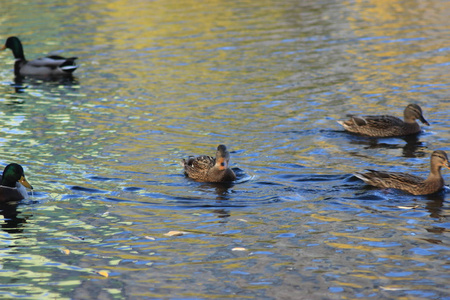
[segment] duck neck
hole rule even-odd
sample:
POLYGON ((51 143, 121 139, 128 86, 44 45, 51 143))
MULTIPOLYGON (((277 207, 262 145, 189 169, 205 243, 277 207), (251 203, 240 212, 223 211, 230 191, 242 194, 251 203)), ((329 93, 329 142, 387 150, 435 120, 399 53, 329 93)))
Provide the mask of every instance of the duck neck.
POLYGON ((8 177, 3 176, 1 181, 1 185, 6 187, 15 188, 16 186, 16 181, 10 180, 9 181, 8 177))
POLYGON ((15 39, 13 44, 12 47, 10 47, 16 60, 26 60, 24 54, 23 47, 21 43, 18 39, 15 39))
POLYGON ((432 164, 431 167, 429 175, 426 181, 435 180, 437 179, 435 178, 442 178, 441 171, 441 166, 435 165, 432 164))

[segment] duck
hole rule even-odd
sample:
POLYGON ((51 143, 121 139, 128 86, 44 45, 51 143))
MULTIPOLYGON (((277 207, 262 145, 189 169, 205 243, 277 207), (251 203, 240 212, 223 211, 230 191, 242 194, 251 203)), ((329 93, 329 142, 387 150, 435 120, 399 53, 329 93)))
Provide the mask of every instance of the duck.
POLYGON ((432 153, 430 163, 430 171, 429 176, 425 179, 421 177, 401 172, 388 172, 372 170, 368 170, 364 173, 360 172, 356 172, 354 175, 368 184, 380 188, 393 188, 408 192, 409 193, 415 195, 425 195, 432 194, 441 190, 444 186, 444 180, 441 174, 441 168, 444 167, 450 169, 449 161, 446 152, 441 150, 437 150, 432 153))
POLYGON ((15 76, 42 76, 46 77, 51 76, 71 76, 72 74, 78 67, 75 61, 77 57, 66 58, 58 55, 53 55, 36 59, 28 62, 25 57, 22 44, 18 37, 12 36, 7 38, 5 45, 0 50, 4 50, 8 48, 11 49, 15 58, 14 70, 15 76))
POLYGON ((428 126, 430 125, 423 116, 421 107, 417 104, 408 104, 404 110, 404 121, 394 116, 386 115, 376 115, 362 116, 350 115, 350 119, 345 121, 337 121, 346 130, 350 132, 372 137, 388 137, 403 136, 420 133, 422 127, 415 121, 418 119, 424 124, 428 126))
POLYGON ((28 182, 25 178, 24 171, 22 166, 16 163, 11 163, 6 166, 0 179, 1 180, 0 191, 0 202, 19 201, 28 197, 27 193, 26 188, 33 189, 33 188, 28 182))
POLYGON ((221 144, 217 148, 216 157, 206 156, 208 155, 203 155, 196 157, 190 156, 187 160, 183 159, 182 164, 184 168, 184 174, 188 177, 196 181, 201 182, 209 182, 213 183, 222 182, 230 182, 236 180, 236 176, 232 169, 229 166, 230 155, 227 150, 226 146, 221 144))

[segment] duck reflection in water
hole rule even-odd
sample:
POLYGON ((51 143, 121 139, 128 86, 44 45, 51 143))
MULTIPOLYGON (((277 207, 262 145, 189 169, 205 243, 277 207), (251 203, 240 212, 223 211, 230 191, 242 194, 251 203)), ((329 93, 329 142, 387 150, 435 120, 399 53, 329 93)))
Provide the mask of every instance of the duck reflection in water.
POLYGON ((4 203, 0 203, 0 214, 4 216, 4 222, 1 226, 4 231, 10 233, 19 233, 23 232, 23 225, 30 216, 24 217, 18 217, 19 211, 17 210, 18 206, 18 202, 8 202, 4 203))
POLYGON ((444 190, 440 192, 432 194, 426 196, 427 202, 425 207, 428 211, 430 213, 430 217, 437 219, 442 219, 446 217, 445 211, 443 211, 444 204, 445 198, 446 189, 444 186, 444 190))
POLYGON ((44 77, 33 77, 15 76, 14 81, 10 86, 14 87, 15 93, 25 93, 27 89, 31 86, 34 88, 39 87, 39 91, 40 90, 54 94, 56 90, 59 91, 61 86, 68 88, 74 92, 78 91, 78 89, 70 87, 79 85, 79 82, 77 78, 73 76, 57 77, 46 76, 44 77))
POLYGON ((216 195, 215 199, 213 200, 220 201, 228 201, 230 197, 229 196, 230 192, 229 190, 235 185, 231 182, 226 182, 224 183, 202 183, 196 188, 200 191, 209 194, 213 191, 216 195))
POLYGON ((407 158, 426 157, 426 152, 424 151, 426 147, 423 142, 421 142, 419 138, 419 134, 415 134, 396 138, 397 140, 400 139, 406 142, 406 144, 394 143, 388 143, 387 141, 391 141, 392 138, 387 139, 385 138, 383 139, 370 137, 364 137, 353 135, 349 135, 351 139, 350 144, 357 145, 365 145, 364 149, 402 149, 402 156, 407 158), (386 142, 383 142, 384 139, 386 142))

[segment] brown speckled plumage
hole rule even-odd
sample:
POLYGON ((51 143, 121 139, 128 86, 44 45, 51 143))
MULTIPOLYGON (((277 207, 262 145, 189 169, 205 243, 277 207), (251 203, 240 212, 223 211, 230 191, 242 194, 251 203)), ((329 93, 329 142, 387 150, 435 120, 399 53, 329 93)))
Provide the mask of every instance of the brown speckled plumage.
POLYGON ((393 188, 402 190, 415 195, 425 195, 435 193, 444 187, 444 181, 441 174, 441 168, 444 167, 450 169, 448 158, 445 152, 441 150, 432 152, 431 159, 430 175, 426 179, 410 174, 398 172, 387 172, 371 170, 367 170, 365 173, 357 172, 354 175, 368 184, 381 188, 393 188))
POLYGON ((215 158, 210 156, 204 155, 196 157, 189 157, 188 160, 183 159, 182 162, 184 168, 184 172, 186 176, 196 181, 203 182, 228 182, 236 180, 236 176, 233 171, 229 167, 229 161, 230 157, 229 153, 224 145, 219 145, 217 149, 216 156, 215 158))
POLYGON ((343 126, 346 131, 374 137, 384 137, 401 136, 419 133, 421 129, 419 125, 416 121, 418 118, 423 124, 430 125, 424 118, 420 106, 416 104, 409 104, 404 111, 404 121, 396 117, 388 115, 368 116, 350 116, 350 119, 345 121, 336 121, 343 126))

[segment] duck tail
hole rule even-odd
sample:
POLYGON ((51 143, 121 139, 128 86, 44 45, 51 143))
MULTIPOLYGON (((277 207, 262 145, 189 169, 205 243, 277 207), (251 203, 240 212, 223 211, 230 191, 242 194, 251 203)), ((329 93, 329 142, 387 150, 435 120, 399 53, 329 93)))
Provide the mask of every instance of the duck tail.
POLYGON ((353 175, 363 181, 367 183, 371 181, 370 180, 366 175, 366 174, 359 172, 355 172, 353 175))
POLYGON ((75 61, 78 58, 76 57, 70 57, 72 58, 67 58, 65 62, 60 65, 60 68, 64 71, 70 73, 74 72, 78 67, 78 66, 75 61))

